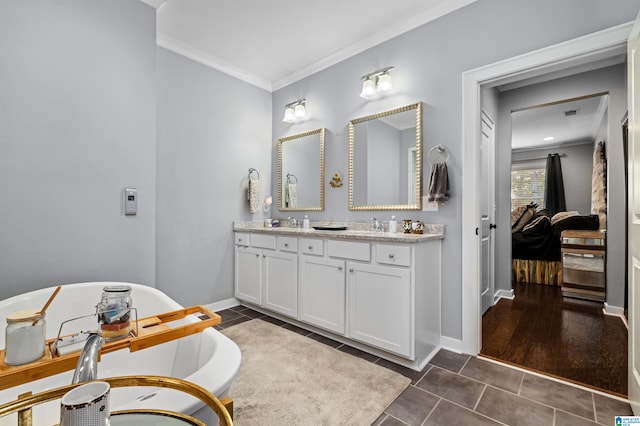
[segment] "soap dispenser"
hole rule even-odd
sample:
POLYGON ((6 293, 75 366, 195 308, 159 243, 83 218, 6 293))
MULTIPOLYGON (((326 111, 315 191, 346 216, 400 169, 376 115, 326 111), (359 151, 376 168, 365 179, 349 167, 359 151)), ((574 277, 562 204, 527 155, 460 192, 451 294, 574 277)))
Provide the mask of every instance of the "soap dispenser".
POLYGON ((389 223, 389 233, 396 233, 397 229, 397 225, 396 218, 395 216, 391 216, 391 219, 389 223))
POLYGON ((303 229, 305 230, 309 230, 310 228, 310 222, 307 215, 304 216, 303 225, 303 229))

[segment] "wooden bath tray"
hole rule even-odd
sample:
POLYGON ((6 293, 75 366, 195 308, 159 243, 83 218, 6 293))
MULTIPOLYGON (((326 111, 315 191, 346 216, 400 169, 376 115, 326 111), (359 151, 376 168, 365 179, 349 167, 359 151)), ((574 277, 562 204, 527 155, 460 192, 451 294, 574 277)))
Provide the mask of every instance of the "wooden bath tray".
MULTIPOLYGON (((200 332, 221 322, 221 317, 217 314, 202 306, 195 306, 132 321, 132 331, 129 337, 107 342, 102 347, 99 354, 104 354, 126 348, 133 352, 151 347, 200 332), (172 328, 169 323, 182 319, 189 315, 198 313, 209 318, 172 328), (137 328, 138 335, 134 334, 137 328)), ((81 352, 75 352, 60 356, 51 353, 50 345, 57 339, 48 339, 45 346, 45 355, 40 359, 28 364, 13 366, 5 364, 5 350, 0 350, 0 390, 6 389, 67 371, 75 369, 81 352)))

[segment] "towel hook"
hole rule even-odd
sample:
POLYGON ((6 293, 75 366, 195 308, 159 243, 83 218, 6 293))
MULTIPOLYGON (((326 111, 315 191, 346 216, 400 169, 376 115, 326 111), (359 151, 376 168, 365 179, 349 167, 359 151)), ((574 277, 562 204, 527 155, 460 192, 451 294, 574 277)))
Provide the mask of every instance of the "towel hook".
POLYGON ((260 177, 258 170, 257 170, 253 168, 249 168, 249 178, 251 181, 251 176, 254 171, 257 175, 257 179, 261 178, 260 177))
POLYGON ((298 182, 298 180, 296 176, 290 173, 287 173, 286 178, 287 176, 287 183, 293 184, 298 182), (295 180, 293 183, 291 178, 295 178, 295 180))
POLYGON ((433 165, 433 162, 431 160, 431 154, 435 151, 436 151, 440 154, 446 154, 446 156, 444 160, 445 163, 448 162, 450 155, 447 149, 445 148, 441 145, 436 145, 430 149, 427 155, 427 160, 429 164, 433 165))

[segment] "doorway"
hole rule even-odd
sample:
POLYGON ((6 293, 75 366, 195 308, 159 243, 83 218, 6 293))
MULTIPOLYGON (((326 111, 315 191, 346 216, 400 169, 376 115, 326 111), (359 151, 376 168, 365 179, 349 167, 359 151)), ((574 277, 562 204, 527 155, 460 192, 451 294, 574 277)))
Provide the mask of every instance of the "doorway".
MULTIPOLYGON (((463 78, 463 151, 465 155, 463 162, 464 173, 462 183, 466 190, 463 195, 463 240, 462 263, 469 266, 462 270, 463 316, 461 350, 471 354, 478 354, 481 347, 481 308, 480 285, 482 271, 480 265, 481 251, 475 230, 480 228, 479 195, 481 191, 479 183, 480 169, 479 137, 480 131, 480 87, 504 84, 567 69, 576 65, 611 58, 626 52, 626 41, 631 28, 630 24, 616 27, 512 59, 464 73, 463 78)), ((498 229, 509 221, 497 218, 498 229)), ((501 230, 510 232, 509 226, 501 230)))
MULTIPOLYGON (((594 186, 594 160, 601 161, 599 141, 607 140, 609 135, 608 98, 607 93, 596 93, 570 99, 560 99, 544 104, 529 105, 529 100, 549 92, 551 97, 562 97, 564 85, 573 88, 582 82, 586 94, 592 85, 606 85, 605 74, 624 85, 624 63, 577 75, 502 91, 498 101, 501 110, 510 111, 509 122, 498 124, 511 127, 510 139, 498 141, 511 155, 511 168, 505 163, 502 170, 511 173, 511 194, 504 194, 498 208, 512 213, 511 256, 504 252, 497 262, 512 265, 511 283, 516 299, 500 300, 482 317, 482 356, 557 377, 624 397, 627 391, 627 329, 620 318, 603 314, 605 255, 561 254, 560 232, 565 229, 580 233, 588 229, 595 235, 604 237, 606 233, 599 231, 598 215, 593 214, 592 200, 605 199, 600 196, 592 198, 593 188, 602 189, 602 175, 596 173, 594 186), (551 224, 554 212, 549 210, 545 200, 545 186, 552 184, 546 177, 547 155, 558 154, 564 178, 562 197, 566 206, 558 216, 573 214, 571 218, 551 224), (513 229, 513 213, 524 209, 531 212, 513 229), (563 274, 563 267, 573 263, 576 269, 570 275, 563 274), (595 284, 602 285, 602 291, 594 292, 595 284)), ((616 162, 610 166, 622 168, 623 164, 616 162)), ((603 214, 602 223, 606 228, 606 219, 603 214)), ((596 240, 605 244, 606 238, 596 240)), ((610 123, 616 126, 616 118, 610 123)))

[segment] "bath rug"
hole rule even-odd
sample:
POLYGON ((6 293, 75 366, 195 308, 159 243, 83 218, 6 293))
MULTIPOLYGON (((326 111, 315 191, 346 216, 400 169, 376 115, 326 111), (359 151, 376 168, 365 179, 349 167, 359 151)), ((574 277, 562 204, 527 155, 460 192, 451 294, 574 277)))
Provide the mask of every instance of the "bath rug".
POLYGON ((359 425, 370 426, 410 383, 410 379, 385 368, 259 319, 254 319, 222 330, 224 334, 237 343, 242 353, 242 361, 239 373, 229 392, 234 401, 234 425, 240 426, 267 425, 359 425))

